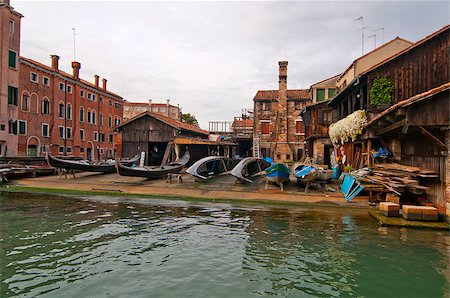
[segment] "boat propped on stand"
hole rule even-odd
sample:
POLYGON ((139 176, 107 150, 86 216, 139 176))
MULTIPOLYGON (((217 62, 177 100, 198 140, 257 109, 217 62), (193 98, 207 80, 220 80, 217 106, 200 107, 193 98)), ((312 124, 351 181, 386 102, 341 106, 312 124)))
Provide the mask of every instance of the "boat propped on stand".
POLYGON ((243 159, 234 167, 230 173, 232 175, 239 179, 239 180, 251 183, 255 182, 251 178, 264 174, 265 169, 271 166, 271 164, 265 160, 260 158, 248 157, 243 159))
POLYGON ((222 156, 209 156, 199 160, 186 170, 186 172, 194 176, 205 180, 209 178, 223 174, 227 174, 233 168, 236 163, 236 161, 230 158, 222 156))
POLYGON ((273 163, 271 166, 265 169, 266 179, 266 184, 265 188, 267 191, 268 183, 268 182, 272 182, 277 184, 281 186, 281 191, 284 191, 283 184, 289 182, 290 170, 285 164, 279 163, 273 163))
POLYGON ((188 163, 190 159, 190 155, 187 150, 184 155, 180 158, 175 161, 170 163, 166 165, 156 166, 149 166, 135 167, 127 166, 121 163, 117 162, 117 172, 122 176, 145 177, 143 178, 153 179, 157 178, 164 177, 168 174, 175 174, 180 172, 184 166, 188 163))

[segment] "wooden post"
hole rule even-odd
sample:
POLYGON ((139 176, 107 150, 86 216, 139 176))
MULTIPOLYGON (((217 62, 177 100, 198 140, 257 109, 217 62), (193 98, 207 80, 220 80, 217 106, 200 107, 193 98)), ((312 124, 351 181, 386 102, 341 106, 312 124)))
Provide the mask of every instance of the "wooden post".
POLYGON ((367 166, 370 167, 371 165, 371 153, 372 143, 370 139, 368 140, 367 149, 367 159, 368 157, 367 166))

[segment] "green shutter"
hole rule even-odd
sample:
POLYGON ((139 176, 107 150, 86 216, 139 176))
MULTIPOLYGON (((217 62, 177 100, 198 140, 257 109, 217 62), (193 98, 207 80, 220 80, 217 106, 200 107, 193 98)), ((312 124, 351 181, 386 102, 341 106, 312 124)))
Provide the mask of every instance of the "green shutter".
POLYGON ((317 102, 319 102, 325 100, 325 89, 317 89, 316 93, 317 97, 317 102))
POLYGON ((329 88, 328 91, 328 99, 330 99, 334 97, 336 93, 336 90, 333 88, 329 88))
POLYGON ((24 135, 26 132, 26 122, 22 121, 19 121, 19 134, 20 134, 24 135))
POLYGON ((16 68, 16 53, 10 50, 9 53, 9 67, 16 68))
POLYGON ((13 86, 8 86, 8 104, 13 105, 18 105, 18 88, 12 87, 13 86))

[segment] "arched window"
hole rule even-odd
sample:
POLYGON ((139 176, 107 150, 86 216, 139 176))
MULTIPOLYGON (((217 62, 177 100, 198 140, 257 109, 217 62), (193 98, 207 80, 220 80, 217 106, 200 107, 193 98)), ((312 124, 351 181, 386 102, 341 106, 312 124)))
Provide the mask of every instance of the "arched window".
POLYGON ((84 122, 84 109, 81 105, 79 112, 79 120, 80 122, 84 122))
POLYGON ((59 101, 58 108, 58 117, 60 118, 64 118, 65 114, 65 107, 64 103, 60 102, 59 101))
POLYGON ((44 99, 43 97, 41 111, 43 115, 49 115, 50 113, 50 103, 48 99, 48 98, 45 97, 44 99))
POLYGON ((92 112, 92 124, 96 124, 96 112, 94 109, 92 112))
POLYGON ((112 117, 113 116, 109 115, 108 120, 108 126, 111 127, 112 127, 112 117))
POLYGON ((67 119, 71 120, 72 118, 72 107, 70 103, 68 103, 66 107, 66 111, 67 119))
POLYGON ((21 107, 22 111, 29 112, 30 110, 30 94, 28 92, 24 91, 22 94, 21 107))
POLYGON ((92 123, 92 114, 91 109, 88 109, 87 116, 87 121, 88 123, 92 123))

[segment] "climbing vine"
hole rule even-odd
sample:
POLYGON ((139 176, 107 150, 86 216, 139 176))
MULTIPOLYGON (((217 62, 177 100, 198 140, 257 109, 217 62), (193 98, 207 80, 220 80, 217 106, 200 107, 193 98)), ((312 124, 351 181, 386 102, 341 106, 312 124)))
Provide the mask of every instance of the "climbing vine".
POLYGON ((373 106, 377 106, 380 104, 390 104, 392 100, 392 93, 394 89, 394 83, 388 78, 384 77, 380 77, 373 80, 372 86, 369 92, 370 96, 371 103, 373 106))

